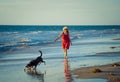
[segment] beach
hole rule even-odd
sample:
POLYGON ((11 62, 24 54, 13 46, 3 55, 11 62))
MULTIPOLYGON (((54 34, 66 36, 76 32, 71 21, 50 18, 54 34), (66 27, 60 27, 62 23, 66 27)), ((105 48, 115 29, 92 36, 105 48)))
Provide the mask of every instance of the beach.
POLYGON ((73 44, 68 51, 68 57, 66 60, 64 57, 63 51, 61 47, 61 40, 57 41, 59 42, 54 42, 55 38, 61 33, 62 26, 61 25, 59 29, 56 27, 54 27, 54 30, 47 26, 48 27, 44 29, 42 25, 42 27, 31 27, 28 29, 22 29, 22 26, 21 29, 16 26, 12 31, 12 29, 8 30, 1 31, 1 27, 0 30, 0 82, 108 82, 108 79, 109 75, 114 76, 119 78, 119 69, 120 67, 118 65, 117 67, 111 66, 112 64, 116 63, 120 64, 120 29, 114 28, 116 26, 112 27, 106 28, 106 26, 100 29, 97 29, 97 26, 92 29, 91 28, 87 29, 81 30, 82 28, 81 27, 77 27, 77 28, 73 26, 70 27, 70 32, 72 43, 73 44), (24 71, 25 66, 32 60, 38 57, 40 53, 38 52, 40 49, 43 53, 43 60, 47 62, 45 66, 42 62, 41 64, 37 66, 36 70, 29 71, 24 71), (103 71, 100 73, 92 73, 90 72, 92 68, 96 68, 98 67, 103 71), (82 71, 84 73, 78 73, 82 71), (88 75, 92 76, 90 77, 86 76, 88 75), (116 76, 117 74, 118 71, 118 76, 116 76), (100 76, 98 75, 102 75, 102 77, 100 76))
MULTIPOLYGON (((109 81, 107 82, 120 82, 120 62, 116 62, 116 63, 104 65, 101 65, 89 67, 85 67, 73 70, 72 72, 76 75, 77 75, 76 78, 78 78, 81 79, 79 78, 84 79, 95 79, 93 78, 105 79, 109 81)), ((120 52, 119 53, 120 55, 120 52)))

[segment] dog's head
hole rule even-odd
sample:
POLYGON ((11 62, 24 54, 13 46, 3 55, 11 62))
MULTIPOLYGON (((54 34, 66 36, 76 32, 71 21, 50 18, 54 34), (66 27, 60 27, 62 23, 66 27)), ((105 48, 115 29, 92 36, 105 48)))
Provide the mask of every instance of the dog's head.
POLYGON ((41 55, 39 56, 42 56, 42 51, 40 49, 39 51, 41 55))
POLYGON ((43 53, 41 52, 43 51, 39 50, 40 53, 43 53))

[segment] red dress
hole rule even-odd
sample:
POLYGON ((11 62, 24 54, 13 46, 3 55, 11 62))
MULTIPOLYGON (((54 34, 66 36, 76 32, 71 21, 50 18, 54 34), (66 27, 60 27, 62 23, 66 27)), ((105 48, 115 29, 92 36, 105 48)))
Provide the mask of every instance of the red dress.
POLYGON ((63 31, 62 36, 62 48, 65 49, 69 49, 70 45, 70 41, 69 34, 65 34, 63 31))

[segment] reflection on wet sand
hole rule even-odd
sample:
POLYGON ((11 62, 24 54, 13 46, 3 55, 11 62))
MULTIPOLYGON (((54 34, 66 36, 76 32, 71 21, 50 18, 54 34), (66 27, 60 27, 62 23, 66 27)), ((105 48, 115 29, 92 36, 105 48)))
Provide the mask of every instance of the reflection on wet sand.
POLYGON ((29 75, 33 77, 31 78, 37 78, 40 82, 44 82, 44 74, 47 72, 41 73, 40 71, 36 70, 26 70, 25 72, 29 75))
POLYGON ((65 58, 64 61, 64 73, 66 81, 67 82, 72 82, 72 76, 70 70, 69 62, 67 58, 65 58))

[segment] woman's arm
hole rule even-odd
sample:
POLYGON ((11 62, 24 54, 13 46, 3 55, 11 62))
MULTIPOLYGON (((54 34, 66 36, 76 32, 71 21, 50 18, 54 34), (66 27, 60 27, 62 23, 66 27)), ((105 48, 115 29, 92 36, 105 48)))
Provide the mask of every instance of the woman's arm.
POLYGON ((62 33, 53 41, 57 42, 59 38, 60 39, 62 37, 62 33))

